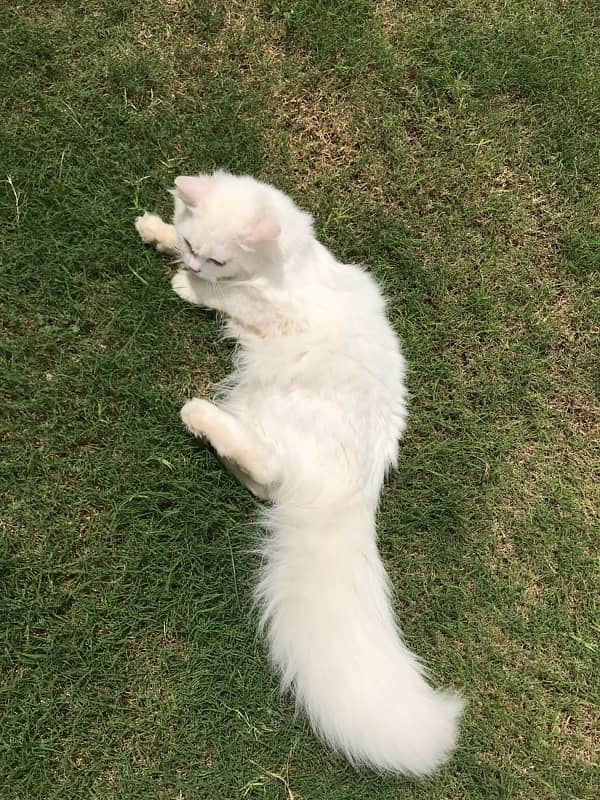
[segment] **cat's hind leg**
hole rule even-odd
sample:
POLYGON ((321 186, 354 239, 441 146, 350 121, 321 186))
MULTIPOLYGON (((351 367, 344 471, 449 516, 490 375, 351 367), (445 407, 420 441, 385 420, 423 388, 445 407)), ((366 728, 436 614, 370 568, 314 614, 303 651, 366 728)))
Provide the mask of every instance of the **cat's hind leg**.
POLYGON ((155 246, 158 251, 173 254, 177 254, 179 250, 177 233, 174 225, 166 223, 157 215, 146 211, 144 214, 136 218, 135 222, 135 226, 138 233, 143 242, 155 246))
POLYGON ((206 438, 211 444, 233 474, 256 495, 264 499, 270 497, 271 491, 281 480, 280 467, 276 455, 264 440, 259 432, 250 428, 233 415, 210 402, 199 398, 194 398, 186 403, 181 410, 181 418, 184 424, 193 435, 206 438))

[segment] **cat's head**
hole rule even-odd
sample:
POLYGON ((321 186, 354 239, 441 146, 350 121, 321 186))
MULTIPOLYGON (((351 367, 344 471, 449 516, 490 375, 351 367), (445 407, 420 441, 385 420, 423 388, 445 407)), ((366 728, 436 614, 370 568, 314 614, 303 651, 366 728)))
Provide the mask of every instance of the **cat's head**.
POLYGON ((182 260, 185 266, 203 279, 213 281, 228 278, 246 279, 277 253, 278 243, 282 230, 278 203, 280 192, 249 177, 234 176, 224 172, 217 172, 211 175, 181 176, 176 179, 173 193, 175 200, 174 221, 178 236, 182 260))

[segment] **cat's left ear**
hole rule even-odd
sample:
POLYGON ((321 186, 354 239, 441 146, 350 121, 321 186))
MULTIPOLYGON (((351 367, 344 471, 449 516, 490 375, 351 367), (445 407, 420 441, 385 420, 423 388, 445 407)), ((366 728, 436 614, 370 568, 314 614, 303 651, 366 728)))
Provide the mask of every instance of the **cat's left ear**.
POLYGON ((254 219, 247 228, 244 239, 250 243, 256 243, 268 241, 273 241, 278 238, 281 232, 281 226, 274 220, 265 214, 261 214, 254 219))
POLYGON ((210 187, 210 176, 198 175, 200 176, 178 176, 175 181, 176 192, 183 202, 188 206, 196 206, 203 198, 210 187))

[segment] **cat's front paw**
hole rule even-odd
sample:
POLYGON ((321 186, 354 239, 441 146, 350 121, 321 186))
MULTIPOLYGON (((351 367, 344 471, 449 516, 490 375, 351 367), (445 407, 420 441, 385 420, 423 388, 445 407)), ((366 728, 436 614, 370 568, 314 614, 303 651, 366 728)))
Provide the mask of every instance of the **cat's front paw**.
POLYGON ((187 270, 181 269, 171 278, 171 286, 177 295, 188 302, 198 305, 202 304, 199 294, 200 287, 198 282, 202 279, 195 277, 187 270))
POLYGON ((155 214, 146 211, 143 215, 137 217, 135 221, 135 227, 139 235, 143 242, 155 246, 162 242, 163 235, 165 224, 161 217, 155 214))
POLYGON ((213 409, 213 404, 200 398, 193 398, 185 403, 180 412, 181 419, 184 425, 193 436, 200 437, 207 435, 209 421, 211 417, 213 409))

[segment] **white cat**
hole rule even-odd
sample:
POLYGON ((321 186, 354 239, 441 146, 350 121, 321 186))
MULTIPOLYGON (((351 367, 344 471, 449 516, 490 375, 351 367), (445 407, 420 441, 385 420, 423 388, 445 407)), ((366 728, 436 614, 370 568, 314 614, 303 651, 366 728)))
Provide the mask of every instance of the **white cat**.
POLYGON ((141 239, 163 251, 180 255, 182 266, 172 280, 174 292, 189 302, 215 309, 225 315, 227 334, 240 340, 234 371, 224 385, 218 402, 195 398, 182 407, 181 419, 193 435, 206 438, 232 471, 255 494, 270 501, 263 515, 268 532, 256 594, 272 660, 284 690, 291 690, 319 737, 355 764, 418 776, 433 772, 455 747, 463 699, 432 689, 423 676, 424 668, 402 641, 392 612, 388 580, 376 546, 375 514, 385 472, 397 462, 397 446, 407 418, 403 360, 397 339, 386 318, 384 298, 371 276, 357 266, 341 264, 314 236, 311 217, 275 188, 252 179, 218 172, 210 176, 180 177, 176 179, 174 226, 147 212, 135 221, 141 239))

